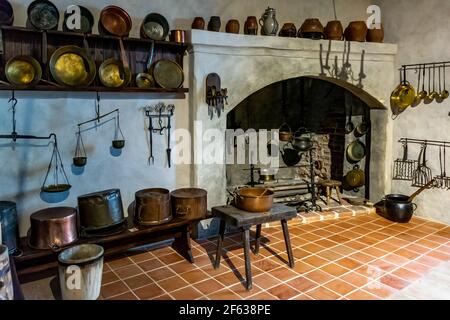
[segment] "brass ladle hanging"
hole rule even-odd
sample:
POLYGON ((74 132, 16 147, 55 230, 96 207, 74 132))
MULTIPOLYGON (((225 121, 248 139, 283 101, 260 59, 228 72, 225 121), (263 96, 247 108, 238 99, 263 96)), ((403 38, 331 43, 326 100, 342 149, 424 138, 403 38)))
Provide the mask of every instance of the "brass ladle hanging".
POLYGON ((78 128, 78 132, 76 133, 77 137, 77 142, 74 156, 73 161, 74 166, 79 167, 83 167, 85 166, 87 162, 87 158, 83 140, 81 134, 81 130, 79 126, 78 128))
POLYGON ((443 88, 444 90, 440 92, 440 99, 443 100, 447 99, 450 95, 449 91, 447 90, 446 89, 446 66, 445 64, 442 66, 443 70, 443 88))
POLYGON ((434 64, 433 67, 433 90, 430 94, 429 92, 429 100, 432 101, 439 97, 439 93, 436 91, 435 86, 435 70, 436 68, 434 64))
POLYGON ((420 97, 420 92, 421 76, 421 69, 419 65, 418 72, 416 68, 416 70, 418 73, 418 78, 417 89, 413 104, 412 105, 412 106, 416 106, 419 105, 422 100, 421 95, 420 97))
POLYGON ((422 90, 418 93, 418 97, 422 100, 425 100, 428 94, 428 93, 425 89, 425 81, 426 69, 425 65, 423 65, 422 72, 422 90))

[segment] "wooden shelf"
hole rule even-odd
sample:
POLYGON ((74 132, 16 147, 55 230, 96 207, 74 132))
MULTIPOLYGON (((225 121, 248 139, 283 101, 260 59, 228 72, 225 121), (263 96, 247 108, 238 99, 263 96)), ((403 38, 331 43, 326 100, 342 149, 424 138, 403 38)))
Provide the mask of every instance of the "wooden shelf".
MULTIPOLYGON (((4 68, 7 61, 17 55, 29 55, 38 60, 43 68, 42 79, 53 82, 48 63, 53 52, 61 46, 74 45, 84 48, 84 38, 86 38, 89 48, 89 53, 96 65, 97 70, 103 61, 110 58, 121 59, 119 44, 119 37, 93 34, 86 35, 79 33, 56 31, 46 31, 47 37, 47 46, 43 48, 43 31, 20 27, 2 26, 1 29, 4 49, 3 56, 0 62, 0 79, 5 81, 4 68), (44 61, 46 55, 48 60, 44 61)), ((117 89, 102 86, 97 76, 91 86, 78 88, 61 86, 56 86, 49 84, 41 84, 31 88, 25 88, 0 84, 0 90, 47 91, 70 92, 107 92, 130 93, 140 93, 156 95, 172 95, 176 98, 184 98, 189 89, 185 88, 168 89, 156 87, 149 89, 138 88, 135 82, 135 78, 138 73, 146 72, 146 62, 151 49, 152 43, 154 43, 154 53, 153 62, 163 59, 175 61, 183 68, 183 57, 189 45, 166 41, 153 41, 149 39, 130 38, 126 37, 123 41, 127 58, 129 62, 132 79, 129 87, 117 89)))
POLYGON ((69 92, 102 92, 133 93, 138 93, 161 94, 183 94, 189 92, 189 89, 185 88, 170 89, 162 88, 157 88, 143 89, 136 87, 128 87, 119 89, 103 87, 83 87, 77 88, 67 87, 61 86, 61 87, 49 85, 39 85, 32 88, 26 88, 14 86, 4 85, 0 85, 0 90, 7 91, 7 90, 24 91, 46 91, 69 92))

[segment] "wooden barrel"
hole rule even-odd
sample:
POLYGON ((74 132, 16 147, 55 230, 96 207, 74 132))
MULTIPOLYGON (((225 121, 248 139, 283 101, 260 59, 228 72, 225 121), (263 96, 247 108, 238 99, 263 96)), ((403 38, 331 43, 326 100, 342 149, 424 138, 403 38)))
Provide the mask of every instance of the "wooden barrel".
POLYGON ((171 200, 172 214, 175 216, 181 216, 187 219, 200 219, 205 217, 207 213, 207 191, 203 189, 195 188, 181 188, 183 189, 178 189, 171 192, 171 200))
POLYGON ((170 209, 170 194, 169 190, 161 188, 152 188, 141 190, 135 193, 135 202, 134 219, 138 224, 145 225, 158 225, 170 221, 172 217, 170 209))

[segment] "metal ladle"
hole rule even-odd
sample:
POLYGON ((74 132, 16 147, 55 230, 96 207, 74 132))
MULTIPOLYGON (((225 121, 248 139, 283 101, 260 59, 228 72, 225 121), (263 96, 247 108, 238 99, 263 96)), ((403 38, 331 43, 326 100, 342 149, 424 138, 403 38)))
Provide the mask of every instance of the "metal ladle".
POLYGON ((433 65, 433 91, 429 94, 428 98, 432 101, 439 97, 439 93, 435 90, 435 65, 433 65))
POLYGON ((439 94, 440 99, 444 100, 448 98, 450 95, 449 91, 447 90, 446 89, 446 66, 444 63, 443 68, 443 86, 444 90, 440 92, 440 96, 439 94))
POLYGON ((421 98, 419 90, 420 90, 421 78, 421 69, 419 65, 418 74, 418 82, 416 94, 414 99, 413 106, 417 106, 421 102, 422 98, 421 98))
POLYGON ((425 74, 426 70, 425 65, 423 65, 422 74, 422 90, 418 93, 418 97, 422 100, 426 99, 428 93, 425 89, 425 74))

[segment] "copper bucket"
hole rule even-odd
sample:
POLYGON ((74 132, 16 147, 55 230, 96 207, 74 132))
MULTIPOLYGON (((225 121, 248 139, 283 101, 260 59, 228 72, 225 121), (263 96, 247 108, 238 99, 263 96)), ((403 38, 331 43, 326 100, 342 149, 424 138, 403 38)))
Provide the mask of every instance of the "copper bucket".
POLYGON ((181 188, 183 189, 178 189, 171 192, 171 202, 172 212, 174 216, 181 216, 187 219, 200 219, 205 217, 207 213, 207 191, 203 189, 195 188, 181 188))
POLYGON ((172 219, 170 208, 170 191, 162 188, 151 188, 138 191, 135 195, 135 203, 134 218, 137 223, 143 225, 157 225, 165 223, 172 219))
POLYGON ((70 207, 55 207, 51 208, 47 208, 33 213, 30 217, 31 228, 28 232, 28 246, 35 249, 49 249, 56 251, 72 243, 78 239, 77 224, 77 209, 70 207))

